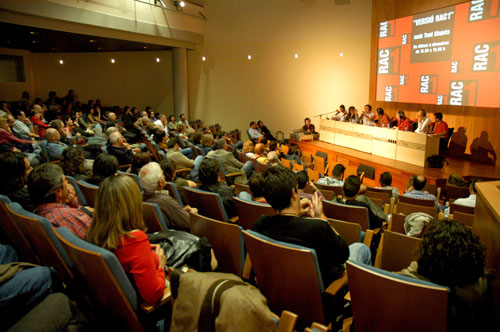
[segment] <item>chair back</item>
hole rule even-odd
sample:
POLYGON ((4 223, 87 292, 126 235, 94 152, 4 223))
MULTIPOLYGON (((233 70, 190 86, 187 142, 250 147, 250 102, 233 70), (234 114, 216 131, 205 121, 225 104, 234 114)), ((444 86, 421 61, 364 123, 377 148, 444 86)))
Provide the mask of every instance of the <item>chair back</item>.
POLYGON ((6 206, 8 212, 16 223, 20 226, 30 243, 32 248, 36 251, 38 257, 49 267, 53 267, 60 275, 63 281, 69 285, 73 280, 73 274, 71 271, 72 265, 71 261, 54 233, 52 224, 47 219, 24 210, 20 204, 16 203, 11 203, 6 206))
POLYGON ((247 163, 245 162, 249 160, 248 159, 245 154, 246 153, 242 153, 244 152, 238 150, 237 152, 239 160, 243 163, 247 163))
POLYGON ((316 170, 310 169, 312 168, 307 168, 307 173, 310 181, 315 182, 317 182, 319 180, 320 176, 320 172, 319 172, 316 170))
POLYGON ((324 200, 323 203, 323 211, 326 217, 328 218, 351 222, 356 223, 360 225, 362 230, 365 231, 370 228, 369 225, 369 220, 368 211, 366 207, 352 206, 348 205, 329 202, 324 200))
POLYGON ((323 190, 333 191, 334 192, 336 197, 338 196, 342 196, 343 194, 343 187, 341 186, 335 186, 320 184, 316 182, 315 185, 318 189, 323 190))
POLYGON ((429 207, 434 207, 434 200, 430 199, 421 199, 400 195, 399 198, 399 202, 414 205, 429 207))
POLYGON ((397 213, 393 213, 389 222, 388 229, 390 231, 402 234, 406 234, 404 228, 405 218, 408 216, 403 214, 397 213))
POLYGON ((375 260, 375 267, 388 271, 396 272, 408 267, 412 261, 417 260, 417 252, 423 239, 408 236, 390 231, 385 231, 382 236, 377 252, 377 256, 375 260))
POLYGON ((333 191, 322 189, 318 189, 326 200, 332 200, 338 196, 333 191))
POLYGON ((275 215, 276 211, 267 203, 253 202, 255 201, 250 202, 236 197, 233 197, 233 202, 239 218, 238 220, 243 229, 253 229, 253 227, 258 218, 263 215, 275 215))
MULTIPOLYGON (((400 201, 396 206, 396 213, 400 213, 402 214, 409 215, 414 212, 423 212, 428 214, 433 217, 437 217, 436 216, 438 212, 434 205, 432 207, 419 205, 415 205, 406 203, 400 201)), ((400 200, 402 197, 404 196, 400 196, 400 200)))
POLYGON ((263 172, 267 170, 268 168, 267 164, 263 163, 257 161, 258 166, 260 171, 263 172))
POLYGON ((168 190, 170 196, 177 200, 181 207, 184 207, 184 204, 177 188, 173 182, 166 182, 165 187, 166 190, 168 190))
POLYGON ((235 274, 241 277, 243 271, 244 253, 244 249, 243 240, 241 232, 242 228, 238 225, 220 221, 197 214, 190 213, 191 233, 200 237, 206 237, 213 249, 218 263, 218 270, 222 272, 235 274))
POLYGON ((118 171, 119 174, 128 176, 132 177, 137 184, 138 184, 140 191, 143 191, 143 189, 140 183, 140 180, 137 174, 126 172, 124 172, 120 170, 121 171, 118 171))
POLYGON ((235 194, 238 195, 243 191, 248 192, 251 196, 252 194, 250 188, 248 185, 246 185, 235 183, 234 186, 235 194))
POLYGON ((390 200, 392 196, 392 190, 388 189, 384 189, 384 192, 376 191, 372 191, 371 188, 367 188, 369 189, 364 193, 364 195, 373 200, 373 199, 377 199, 382 200, 383 205, 384 204, 390 204, 390 200))
POLYGON ((288 310, 298 314, 301 325, 310 325, 313 321, 325 323, 321 296, 324 290, 315 249, 308 248, 274 240, 251 230, 245 230, 243 235, 248 254, 252 263, 252 267, 259 284, 259 288, 268 301, 270 307, 273 312, 280 312, 288 310))
POLYGON ((87 206, 87 202, 85 198, 85 197, 80 189, 78 184, 74 177, 66 175, 65 176, 74 188, 80 202, 82 206, 87 206))
POLYGON ((456 211, 467 214, 474 215, 474 212, 475 208, 470 206, 460 205, 461 204, 450 203, 450 214, 454 214, 456 211))
POLYGON ((293 163, 292 171, 302 171, 304 170, 304 166, 296 162, 293 163))
POLYGON ((281 158, 280 160, 283 166, 287 168, 292 169, 292 165, 291 161, 285 158, 281 158))
POLYGON ((327 218, 328 222, 339 234, 342 239, 349 245, 356 242, 360 242, 361 236, 361 226, 357 223, 348 222, 334 219, 327 218))
POLYGON ((448 294, 450 289, 439 285, 389 272, 363 264, 348 261, 346 265, 353 313, 353 322, 356 332, 394 332, 398 331, 413 332, 421 331, 432 332, 439 332, 446 331, 448 294))
POLYGON ((69 231, 67 228, 59 227, 55 233, 74 265, 77 273, 84 281, 89 294, 93 299, 100 315, 108 321, 112 322, 116 329, 122 329, 128 331, 144 331, 136 314, 138 306, 137 294, 115 255, 109 251, 82 240, 69 231))
POLYGON ((219 194, 206 191, 194 188, 185 187, 183 187, 185 198, 187 202, 190 206, 198 209, 199 214, 208 217, 221 221, 229 221, 228 217, 219 194))
POLYGON ((12 244, 16 251, 20 259, 28 261, 34 263, 39 263, 39 259, 34 252, 31 245, 21 227, 16 223, 7 209, 7 204, 12 203, 10 199, 6 196, 0 194, 0 226, 8 240, 10 244, 12 244))
POLYGON ((423 189, 423 191, 426 191, 431 194, 435 196, 439 199, 438 194, 438 188, 440 188, 436 185, 438 184, 432 183, 427 182, 423 189))
POLYGON ((474 215, 461 212, 457 210, 453 214, 453 220, 454 220, 463 224, 471 228, 472 228, 474 220, 474 215))
POLYGON ((142 202, 142 215, 146 226, 149 233, 157 232, 163 230, 169 230, 166 223, 162 212, 157 203, 151 202, 142 202))
POLYGON ((141 135, 142 137, 142 139, 146 146, 148 151, 154 159, 156 162, 160 162, 160 158, 158 152, 151 142, 149 138, 145 135, 141 135))
POLYGON ((312 161, 313 157, 311 152, 302 151, 302 155, 301 159, 305 162, 308 163, 312 163, 312 161))
POLYGON ((382 209, 384 209, 384 204, 382 199, 373 197, 369 199, 379 207, 382 209))
POLYGON ((52 162, 52 160, 50 158, 47 148, 47 141, 45 140, 41 140, 43 141, 40 141, 39 145, 44 158, 45 158, 48 163, 52 162))
POLYGON ((77 183, 82 194, 84 196, 88 206, 93 207, 94 207, 97 195, 97 192, 99 188, 98 186, 94 185, 82 180, 78 181, 77 182, 77 183))
POLYGON ((314 166, 314 170, 318 172, 323 175, 325 174, 325 158, 318 155, 315 155, 313 164, 314 166))
POLYGON ((259 165, 259 164, 255 158, 248 158, 248 160, 252 162, 254 166, 254 170, 257 174, 258 173, 261 171, 259 165))

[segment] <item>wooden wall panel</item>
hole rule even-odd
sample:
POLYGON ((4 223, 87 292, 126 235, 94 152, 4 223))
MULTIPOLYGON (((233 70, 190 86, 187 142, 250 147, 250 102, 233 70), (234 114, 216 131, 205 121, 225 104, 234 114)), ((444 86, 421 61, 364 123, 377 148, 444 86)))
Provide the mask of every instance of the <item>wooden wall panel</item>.
MULTIPOLYGON (((500 153, 500 131, 498 127, 500 123, 500 108, 487 108, 456 106, 446 106, 375 101, 376 81, 376 72, 378 23, 386 20, 399 18, 461 3, 465 1, 453 0, 409 0, 405 1, 395 0, 373 0, 372 11, 371 57, 370 60, 370 82, 369 99, 371 104, 374 108, 381 107, 392 117, 399 109, 404 110, 406 114, 409 118, 414 119, 419 108, 425 109, 427 113, 442 112, 444 116, 444 120, 448 123, 449 127, 454 127, 456 132, 459 127, 464 127, 466 131, 467 143, 466 154, 470 154, 470 146, 473 141, 486 134, 491 145, 497 154, 500 153)), ((499 157, 495 164, 500 165, 499 157)))

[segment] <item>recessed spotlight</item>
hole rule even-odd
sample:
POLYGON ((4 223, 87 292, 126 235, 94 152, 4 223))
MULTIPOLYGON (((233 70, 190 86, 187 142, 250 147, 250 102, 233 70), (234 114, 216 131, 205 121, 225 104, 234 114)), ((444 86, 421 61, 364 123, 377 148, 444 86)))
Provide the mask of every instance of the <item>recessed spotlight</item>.
POLYGON ((61 59, 60 58, 59 62, 61 65, 65 62, 61 59))
POLYGON ((30 34, 33 35, 38 35, 39 33, 35 31, 30 31, 30 34))
POLYGON ((248 60, 251 60, 253 58, 251 57, 253 56, 249 55, 247 56, 248 60))
POLYGON ((185 2, 184 1, 180 1, 179 3, 180 7, 185 7, 185 2))
POLYGON ((299 58, 299 57, 298 53, 295 53, 294 55, 295 59, 299 58))
POLYGON ((340 52, 340 57, 343 57, 343 52, 340 52))
POLYGON ((111 60, 111 63, 115 63, 115 59, 113 57, 111 60))
POLYGON ((90 39, 89 42, 91 43, 95 43, 98 41, 95 39, 90 39))
POLYGON ((143 46, 144 49, 148 49, 148 46, 143 46))
POLYGON ((202 61, 206 61, 206 57, 204 56, 202 56, 202 61))
POLYGON ((160 62, 160 58, 156 58, 156 62, 159 63, 160 62))
POLYGON ((100 47, 98 47, 97 50, 102 50, 102 48, 100 47))
POLYGON ((35 44, 39 43, 39 41, 33 40, 32 43, 35 44))

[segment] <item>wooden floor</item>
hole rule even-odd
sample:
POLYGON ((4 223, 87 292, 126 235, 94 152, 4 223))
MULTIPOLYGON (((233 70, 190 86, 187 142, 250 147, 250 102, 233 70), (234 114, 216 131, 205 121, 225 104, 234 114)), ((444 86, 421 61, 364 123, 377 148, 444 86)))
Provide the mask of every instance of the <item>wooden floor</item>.
POLYGON ((375 177, 374 181, 368 180, 367 185, 378 185, 378 181, 380 174, 386 171, 392 172, 393 180, 393 184, 403 193, 406 189, 406 185, 411 175, 416 174, 423 174, 430 183, 436 183, 443 187, 450 174, 457 173, 463 176, 468 176, 485 178, 500 179, 500 166, 488 165, 467 160, 451 157, 447 157, 450 164, 445 166, 441 169, 417 166, 399 161, 377 156, 352 149, 342 147, 321 141, 302 141, 297 143, 302 151, 310 152, 314 154, 317 151, 328 153, 328 160, 337 163, 341 163, 347 166, 358 166, 360 163, 375 167, 375 177))

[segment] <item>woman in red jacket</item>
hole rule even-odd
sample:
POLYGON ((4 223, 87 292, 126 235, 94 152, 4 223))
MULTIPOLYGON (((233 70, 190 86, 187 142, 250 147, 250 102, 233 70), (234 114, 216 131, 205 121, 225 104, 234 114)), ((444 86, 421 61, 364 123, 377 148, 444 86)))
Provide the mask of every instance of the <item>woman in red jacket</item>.
POLYGON ((45 133, 45 129, 50 127, 51 126, 47 124, 42 121, 43 113, 42 109, 36 108, 32 109, 34 113, 31 119, 32 124, 38 126, 38 134, 40 137, 44 137, 45 133))
POLYGON ((142 217, 142 197, 137 183, 130 177, 123 175, 112 175, 104 180, 100 185, 97 195, 93 221, 86 234, 86 240, 94 244, 114 252, 127 275, 131 276, 140 296, 146 303, 155 304, 162 299, 165 288, 165 272, 166 258, 162 249, 157 245, 151 245, 145 232, 146 227, 142 217))

